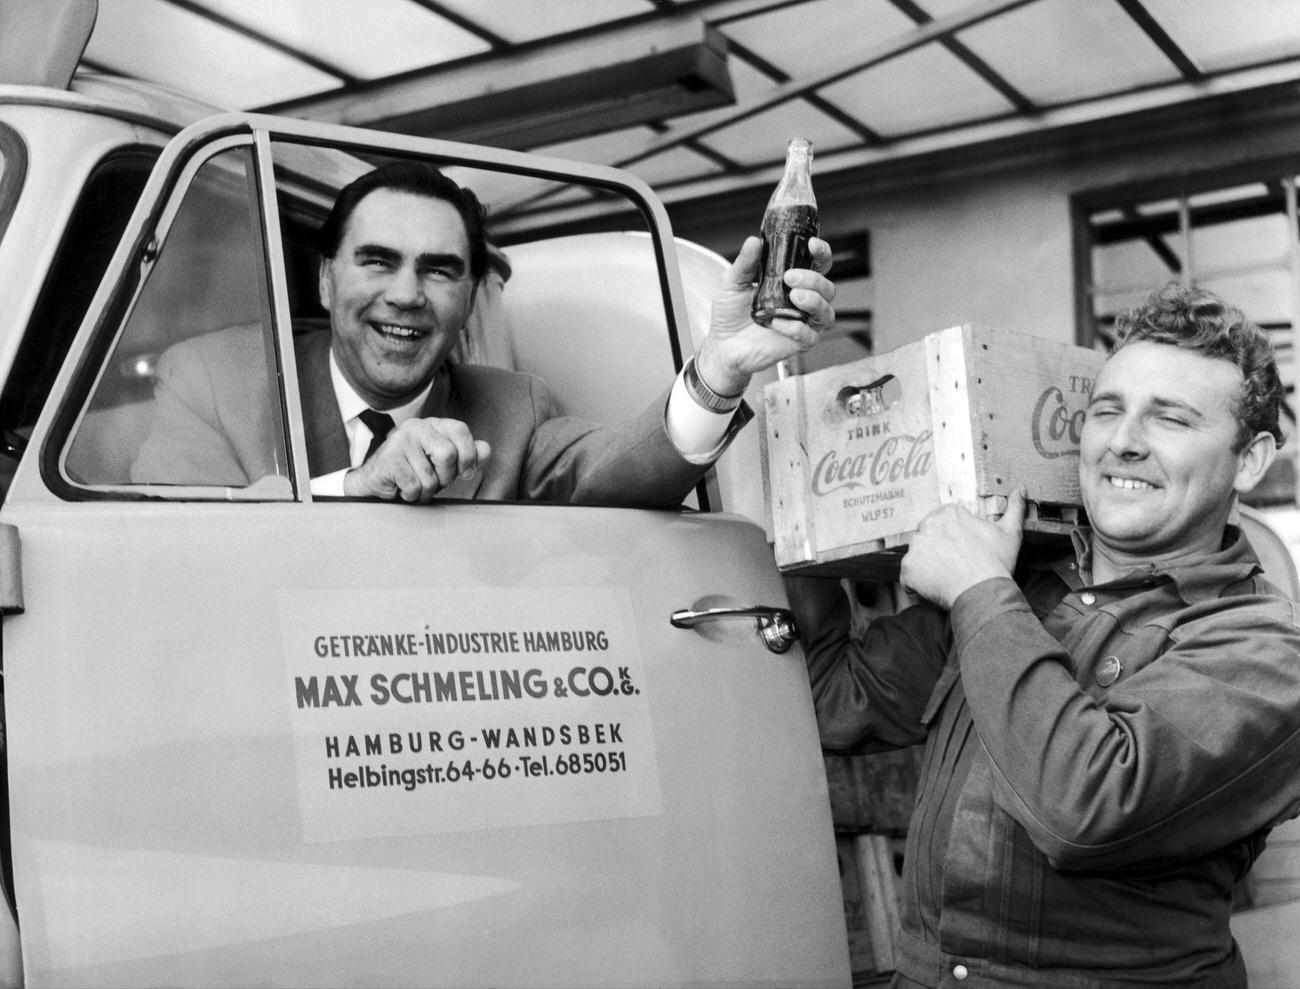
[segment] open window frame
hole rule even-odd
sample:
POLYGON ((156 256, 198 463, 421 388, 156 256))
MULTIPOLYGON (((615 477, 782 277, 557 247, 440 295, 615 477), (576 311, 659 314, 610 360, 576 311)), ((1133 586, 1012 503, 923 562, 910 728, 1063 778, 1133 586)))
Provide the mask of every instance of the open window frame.
MULTIPOLYGON (((59 393, 66 397, 50 415, 40 458, 40 475, 46 488, 64 500, 129 499, 250 501, 313 500, 307 475, 304 428, 292 347, 295 328, 310 320, 315 282, 310 240, 339 187, 372 165, 388 158, 414 157, 433 161, 456 180, 474 189, 489 208, 489 234, 509 276, 509 256, 543 240, 630 236, 644 284, 639 290, 650 331, 615 318, 598 328, 600 351, 590 363, 612 378, 607 391, 632 414, 636 395, 663 389, 693 349, 688 308, 667 213, 645 183, 619 170, 501 150, 250 114, 226 114, 187 128, 168 146, 152 176, 78 336, 59 393), (156 355, 130 355, 128 363, 118 358, 118 348, 196 174, 213 156, 234 148, 248 149, 249 206, 255 216, 255 274, 265 299, 268 371, 282 415, 286 485, 99 483, 68 470, 68 452, 109 366, 133 366, 150 375, 156 355), (628 215, 640 216, 644 228, 627 235, 628 215), (653 368, 641 356, 653 347, 653 368)), ((602 278, 578 269, 564 292, 581 308, 582 294, 602 278)), ((712 471, 698 486, 692 508, 719 504, 716 477, 712 471)))

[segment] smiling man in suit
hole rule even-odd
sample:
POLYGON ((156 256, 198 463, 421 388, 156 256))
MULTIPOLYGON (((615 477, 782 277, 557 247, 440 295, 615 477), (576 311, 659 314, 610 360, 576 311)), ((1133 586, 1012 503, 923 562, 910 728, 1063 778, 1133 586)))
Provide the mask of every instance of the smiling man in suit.
MULTIPOLYGON (((548 387, 534 376, 447 360, 470 314, 488 263, 484 211, 474 194, 422 162, 394 162, 360 177, 341 192, 321 231, 320 299, 330 317, 330 329, 300 335, 295 342, 314 494, 426 502, 438 495, 510 500, 540 500, 596 504, 665 505, 680 501, 750 416, 740 399, 751 375, 811 346, 834 319, 829 246, 817 239, 811 245, 815 268, 787 274, 792 300, 808 317, 760 327, 750 320, 748 307, 761 249, 756 237, 747 239, 714 298, 710 331, 693 358, 658 400, 622 424, 604 425, 556 414, 548 387)), ((250 374, 249 348, 260 346, 260 328, 252 325, 188 340, 171 348, 160 362, 156 420, 131 471, 134 482, 248 485, 274 470, 257 426, 269 427, 265 380, 250 374)))

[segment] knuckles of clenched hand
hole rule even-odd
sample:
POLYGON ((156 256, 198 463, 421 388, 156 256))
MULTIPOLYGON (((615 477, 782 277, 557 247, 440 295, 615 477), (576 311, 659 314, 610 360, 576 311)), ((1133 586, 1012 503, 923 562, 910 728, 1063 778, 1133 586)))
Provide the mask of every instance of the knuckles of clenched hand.
POLYGON ((440 491, 462 477, 472 478, 491 454, 487 442, 474 439, 467 425, 457 419, 412 418, 397 425, 374 454, 345 477, 345 492, 350 495, 400 499, 409 503, 427 504, 440 491))

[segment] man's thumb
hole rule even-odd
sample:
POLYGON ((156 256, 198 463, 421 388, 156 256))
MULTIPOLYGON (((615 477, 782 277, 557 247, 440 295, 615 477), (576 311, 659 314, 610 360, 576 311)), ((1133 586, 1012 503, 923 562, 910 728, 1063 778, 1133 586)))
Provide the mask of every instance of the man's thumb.
POLYGON ((1019 485, 1009 493, 1007 508, 998 522, 999 526, 1006 530, 1019 533, 1023 527, 1026 509, 1027 490, 1023 485, 1019 485))
POLYGON ((723 281, 723 289, 744 290, 749 289, 758 277, 761 258, 761 239, 751 235, 744 240, 740 250, 725 274, 723 281))

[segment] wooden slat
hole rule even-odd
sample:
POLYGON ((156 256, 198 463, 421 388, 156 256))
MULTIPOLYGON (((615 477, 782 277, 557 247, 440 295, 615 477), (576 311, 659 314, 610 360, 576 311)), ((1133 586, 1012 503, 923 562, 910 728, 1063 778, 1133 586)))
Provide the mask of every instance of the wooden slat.
POLYGON ((893 866, 893 853, 890 838, 876 834, 860 834, 855 840, 867 925, 878 971, 894 970, 899 923, 897 881, 893 866))

